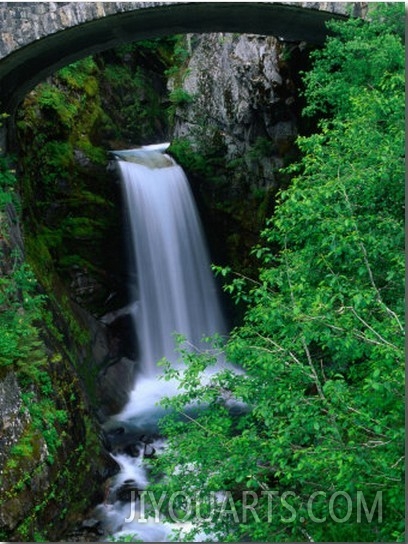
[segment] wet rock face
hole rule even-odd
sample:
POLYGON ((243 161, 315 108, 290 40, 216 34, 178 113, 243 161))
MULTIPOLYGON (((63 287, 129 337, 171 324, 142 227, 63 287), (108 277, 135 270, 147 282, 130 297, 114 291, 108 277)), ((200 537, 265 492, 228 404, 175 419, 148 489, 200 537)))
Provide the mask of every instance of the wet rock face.
POLYGON ((106 367, 99 372, 97 380, 97 388, 100 401, 98 416, 101 421, 105 421, 105 419, 111 415, 118 413, 124 406, 128 400, 128 394, 131 389, 135 379, 136 366, 135 362, 125 357, 121 357, 120 359, 114 360, 106 367))
MULTIPOLYGON (((58 434, 53 437, 60 445, 51 449, 50 435, 46 436, 42 430, 38 428, 39 421, 29 410, 27 404, 23 397, 28 392, 19 385, 16 372, 3 370, 0 384, 0 534, 11 541, 31 538, 35 531, 49 530, 53 540, 67 523, 60 514, 63 502, 72 492, 67 477, 77 468, 76 463, 79 456, 75 454, 75 449, 83 438, 83 429, 77 418, 80 412, 72 414, 72 420, 67 419, 63 425, 53 420, 52 424, 58 434), (30 520, 30 526, 24 525, 30 520)), ((55 396, 48 398, 47 406, 50 414, 64 403, 59 384, 55 384, 55 396), (51 409, 52 402, 56 406, 51 409)), ((45 404, 40 392, 34 383, 28 388, 32 403, 45 404)), ((81 494, 80 476, 74 477, 81 494)))
POLYGON ((8 328, 2 327, 3 343, 1 347, 0 384, 0 535, 4 541, 30 541, 37 533, 48 537, 54 541, 70 522, 67 518, 69 500, 70 514, 76 507, 82 511, 93 490, 87 480, 87 489, 82 482, 85 465, 93 474, 93 458, 89 456, 86 445, 97 438, 91 436, 88 412, 84 394, 69 356, 79 352, 73 344, 71 353, 60 341, 60 337, 47 321, 42 322, 36 313, 35 319, 24 304, 32 294, 26 293, 16 277, 16 270, 25 262, 19 217, 12 205, 8 204, 0 213, 0 278, 3 288, 3 295, 9 290, 14 297, 2 296, 0 312, 25 316, 27 333, 22 339, 29 354, 25 357, 13 344, 18 341, 17 333, 13 336, 8 328))
POLYGON ((0 467, 3 467, 8 457, 8 454, 12 446, 19 438, 22 434, 28 422, 28 417, 26 413, 21 411, 21 391, 18 385, 15 373, 11 372, 6 375, 4 379, 0 381, 0 467))
MULTIPOLYGON (((285 43, 274 37, 250 34, 217 33, 202 35, 189 35, 184 46, 189 57, 170 81, 170 99, 174 105, 174 138, 171 149, 179 162, 187 171, 198 201, 207 239, 214 262, 227 265, 253 278, 259 264, 251 256, 251 250, 259 241, 259 233, 264 225, 265 219, 273 214, 276 192, 288 183, 288 177, 281 169, 296 158, 295 141, 299 131, 299 122, 302 106, 299 94, 299 70, 304 70, 311 49, 305 43, 285 43)), ((230 318, 235 319, 234 308, 230 318)))
MULTIPOLYGON (((258 164, 254 173, 253 157, 247 156, 246 169, 254 174, 259 186, 267 187, 274 184, 274 171, 282 165, 282 155, 293 142, 297 134, 297 122, 293 106, 296 99, 296 90, 282 69, 282 46, 276 38, 269 36, 222 34, 190 35, 191 57, 183 77, 182 87, 186 97, 184 103, 179 104, 176 113, 175 137, 186 137, 195 142, 199 150, 223 149, 226 162, 244 156, 261 141, 269 141, 269 153, 258 164)), ((170 81, 173 92, 177 87, 177 80, 170 81)))
POLYGON ((33 439, 33 446, 30 457, 20 461, 18 469, 9 461, 11 451, 27 431, 32 420, 27 411, 23 409, 21 396, 22 392, 17 382, 16 374, 11 371, 6 374, 4 378, 0 380, 0 496, 10 498, 2 504, 0 510, 0 529, 13 530, 23 517, 29 513, 36 496, 40 495, 42 490, 48 486, 47 477, 47 467, 43 464, 48 450, 42 438, 38 433, 33 439), (33 474, 30 487, 25 494, 12 495, 10 491, 23 470, 33 474), (34 471, 41 465, 45 470, 34 471))

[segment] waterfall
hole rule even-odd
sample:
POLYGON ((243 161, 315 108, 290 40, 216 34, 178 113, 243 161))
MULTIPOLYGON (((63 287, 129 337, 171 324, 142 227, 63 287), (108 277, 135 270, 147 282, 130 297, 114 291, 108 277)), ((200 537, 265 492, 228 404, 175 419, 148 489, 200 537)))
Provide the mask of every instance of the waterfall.
MULTIPOLYGON (((170 533, 177 525, 158 519, 140 519, 143 505, 140 495, 148 484, 148 460, 166 447, 165 440, 159 435, 157 423, 164 411, 157 403, 162 397, 177 394, 179 383, 174 380, 161 381, 157 362, 164 357, 182 372, 183 362, 178 360, 174 333, 184 335, 190 349, 202 349, 202 337, 225 333, 225 327, 209 262, 209 258, 199 218, 188 182, 182 168, 163 152, 163 147, 152 147, 115 152, 122 185, 129 228, 129 246, 132 254, 130 261, 135 267, 130 276, 138 279, 132 291, 135 332, 139 348, 139 371, 128 401, 122 411, 111 418, 104 426, 107 447, 120 470, 106 481, 105 501, 96 507, 93 514, 102 524, 105 535, 112 535, 116 538, 136 538, 146 542, 170 541, 170 533)), ((213 374, 229 364, 220 359, 212 369, 207 368, 202 379, 210 381, 213 374)), ((195 406, 185 408, 194 416, 195 406)), ((179 529, 189 529, 182 524, 179 529)))
POLYGON ((118 163, 129 221, 130 246, 136 266, 137 288, 137 303, 134 317, 136 334, 139 347, 139 360, 141 373, 149 378, 157 373, 157 361, 164 357, 176 363, 174 332, 183 335, 191 346, 199 347, 203 336, 224 333, 225 328, 209 263, 209 258, 200 221, 187 179, 181 167, 168 156, 160 153, 155 146, 132 151, 115 152, 119 159, 118 163))
MULTIPOLYGON (((134 326, 137 339, 139 372, 128 402, 121 412, 112 417, 103 427, 111 456, 121 469, 106 482, 105 501, 96 507, 93 514, 102 524, 105 535, 128 538, 132 535, 143 541, 167 541, 174 526, 160 520, 147 520, 129 519, 129 511, 139 512, 142 505, 137 495, 149 485, 145 459, 156 455, 166 444, 157 434, 157 422, 164 411, 156 404, 162 397, 176 393, 178 384, 174 382, 159 380, 157 362, 164 357, 174 365, 182 368, 183 362, 178 360, 174 334, 182 334, 191 349, 201 349, 203 336, 225 333, 225 328, 200 221, 188 182, 182 168, 155 146, 146 148, 113 152, 117 160, 123 190, 129 234, 130 261, 135 267, 130 276, 138 280, 131 290, 134 326)), ((215 368, 207 373, 207 379, 220 368, 215 368)))

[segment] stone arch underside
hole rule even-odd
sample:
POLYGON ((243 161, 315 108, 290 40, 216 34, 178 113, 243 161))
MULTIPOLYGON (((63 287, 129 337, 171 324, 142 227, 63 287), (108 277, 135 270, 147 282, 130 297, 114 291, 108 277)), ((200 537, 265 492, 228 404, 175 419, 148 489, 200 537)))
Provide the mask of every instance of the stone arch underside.
POLYGON ((296 5, 261 2, 183 2, 165 4, 157 3, 145 4, 146 7, 110 15, 61 30, 31 42, 9 54, 0 61, 0 111, 12 114, 25 95, 37 84, 58 69, 81 58, 122 44, 155 37, 185 33, 227 32, 248 33, 278 36, 287 41, 305 41, 311 43, 322 43, 327 33, 325 22, 334 17, 339 18, 345 16, 315 9, 300 7, 296 5))

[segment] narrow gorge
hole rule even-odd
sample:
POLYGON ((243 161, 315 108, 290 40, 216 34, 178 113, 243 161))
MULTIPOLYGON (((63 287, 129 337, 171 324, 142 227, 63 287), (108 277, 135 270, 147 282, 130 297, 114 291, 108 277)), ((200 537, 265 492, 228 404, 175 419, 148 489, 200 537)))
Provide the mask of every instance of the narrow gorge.
POLYGON ((399 492, 402 480, 401 387, 401 201, 402 143, 401 110, 401 7, 383 4, 370 23, 356 18, 332 24, 328 48, 303 41, 286 41, 280 36, 218 32, 165 35, 99 51, 60 68, 27 93, 11 119, 3 116, 3 126, 9 126, 7 151, 0 159, 0 535, 4 541, 167 541, 175 539, 224 541, 230 535, 243 541, 316 541, 357 538, 361 541, 401 540, 403 519, 399 492), (343 524, 349 510, 363 491, 365 520, 343 524), (362 67, 361 42, 379 55, 362 67), (278 505, 275 519, 269 519, 274 496, 278 505), (385 520, 373 518, 381 502, 385 520), (371 488, 364 485, 372 473, 371 488))
MULTIPOLYGON (((82 500, 98 503, 107 473, 116 470, 98 437, 98 426, 125 406, 137 372, 138 346, 132 331, 133 321, 129 291, 129 275, 128 228, 119 181, 109 151, 123 147, 144 145, 170 139, 170 152, 186 168, 199 207, 213 258, 220 264, 231 264, 244 272, 257 273, 249 253, 266 216, 273 208, 274 195, 279 187, 279 168, 294 155, 300 107, 295 84, 301 58, 307 59, 306 46, 279 44, 276 39, 251 35, 212 34, 182 36, 137 44, 102 54, 67 67, 29 93, 17 114, 17 172, 19 201, 6 205, 13 238, 20 239, 21 267, 25 256, 40 283, 32 289, 44 298, 51 323, 40 333, 44 362, 39 360, 32 392, 27 394, 17 371, 4 376, 3 418, 13 423, 3 467, 9 476, 3 482, 4 493, 13 498, 2 508, 3 526, 9 538, 33 539, 46 525, 48 538, 59 539, 75 514, 86 515, 82 500), (51 422, 56 420, 57 471, 79 448, 85 461, 73 460, 74 466, 66 469, 72 486, 62 490, 57 478, 48 493, 39 482, 53 480, 47 460, 47 443, 39 447, 38 458, 30 455, 31 468, 19 468, 20 455, 27 456, 38 439, 34 426, 48 426, 49 421, 25 408, 27 400, 49 405, 51 422), (84 489, 78 502, 78 469, 86 482, 93 471, 95 487, 84 489), (14 207, 21 208, 23 235, 12 216, 14 207), (48 364, 54 365, 59 380, 45 378, 48 364), (28 442, 26 453, 11 455, 22 441, 28 442), (76 402, 76 410, 58 400, 58 395, 76 402), (209 66, 222 68, 223 79, 209 70, 209 66), (42 381, 47 381, 51 390, 44 396, 42 381), (37 486, 31 476, 31 470, 39 473, 37 486)), ((225 299, 226 312, 231 322, 239 318, 236 309, 225 299)), ((11 263, 5 272, 12 274, 11 251, 6 248, 4 263, 11 263)))

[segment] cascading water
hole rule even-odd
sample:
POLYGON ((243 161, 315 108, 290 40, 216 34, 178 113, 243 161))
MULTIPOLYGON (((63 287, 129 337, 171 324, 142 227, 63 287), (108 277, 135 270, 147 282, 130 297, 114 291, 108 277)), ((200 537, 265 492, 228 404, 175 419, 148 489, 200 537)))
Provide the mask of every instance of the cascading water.
POLYGON ((155 403, 162 397, 173 393, 177 389, 175 384, 158 380, 159 369, 156 363, 164 357, 177 366, 182 364, 177 358, 174 334, 181 334, 192 348, 200 348, 203 336, 225 333, 225 328, 199 218, 187 179, 182 169, 169 156, 162 153, 164 147, 150 146, 136 150, 115 152, 122 182, 131 234, 132 262, 136 263, 137 286, 135 290, 137 301, 134 313, 135 331, 139 348, 139 372, 128 402, 122 411, 107 423, 106 428, 112 447, 112 456, 122 469, 109 483, 105 503, 96 508, 95 515, 102 521, 105 532, 118 536, 133 534, 144 541, 165 541, 171 528, 160 523, 139 523, 124 521, 129 515, 129 490, 140 492, 147 486, 147 475, 143 459, 163 447, 163 442, 155 436, 157 420, 162 413, 155 403))
POLYGON ((147 377, 157 373, 157 361, 164 356, 174 363, 174 333, 181 333, 192 344, 198 347, 203 336, 224 332, 224 326, 200 223, 187 179, 182 169, 167 156, 154 151, 132 155, 133 160, 144 160, 145 154, 150 155, 148 165, 127 161, 119 161, 119 165, 130 223, 132 241, 137 265, 138 305, 135 321, 140 353, 140 370, 147 377))

